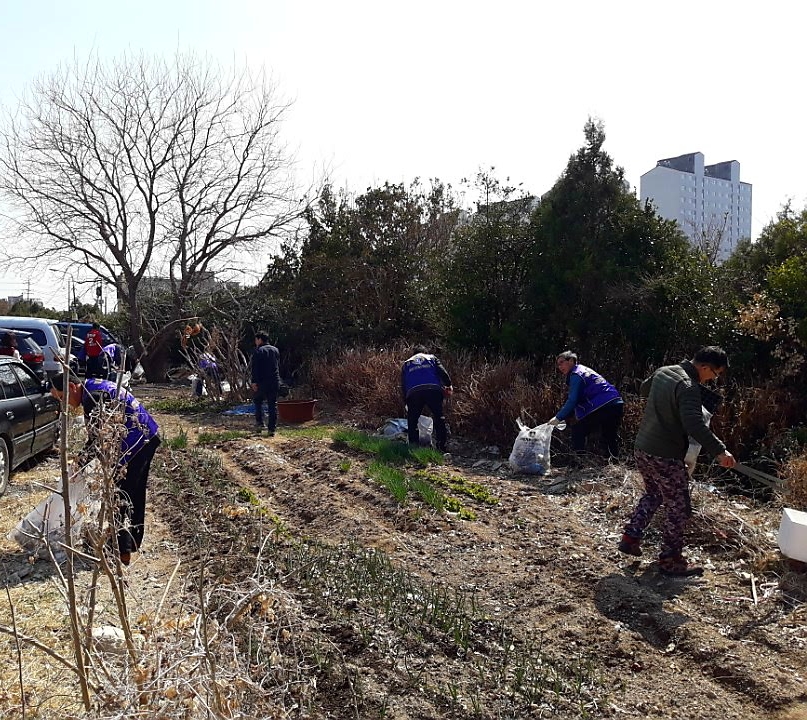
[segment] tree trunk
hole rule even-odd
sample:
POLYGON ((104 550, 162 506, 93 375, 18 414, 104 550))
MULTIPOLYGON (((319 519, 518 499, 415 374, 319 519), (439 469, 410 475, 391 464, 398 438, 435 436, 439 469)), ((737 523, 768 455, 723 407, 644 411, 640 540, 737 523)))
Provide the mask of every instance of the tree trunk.
POLYGON ((171 381, 168 375, 169 365, 169 357, 168 348, 166 343, 162 343, 162 345, 154 348, 147 354, 142 357, 141 360, 147 382, 164 383, 171 381))

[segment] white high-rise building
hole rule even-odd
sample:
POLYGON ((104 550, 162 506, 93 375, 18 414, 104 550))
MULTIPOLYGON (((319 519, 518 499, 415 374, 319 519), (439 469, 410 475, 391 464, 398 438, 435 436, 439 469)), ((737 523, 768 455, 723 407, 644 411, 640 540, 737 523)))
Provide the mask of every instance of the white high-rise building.
POLYGON ((740 181, 740 162, 727 161, 705 166, 703 153, 697 152, 658 161, 656 167, 640 176, 640 196, 642 201, 651 200, 660 216, 677 221, 682 230, 696 246, 700 247, 718 263, 727 259, 742 238, 751 238, 752 184, 740 181))

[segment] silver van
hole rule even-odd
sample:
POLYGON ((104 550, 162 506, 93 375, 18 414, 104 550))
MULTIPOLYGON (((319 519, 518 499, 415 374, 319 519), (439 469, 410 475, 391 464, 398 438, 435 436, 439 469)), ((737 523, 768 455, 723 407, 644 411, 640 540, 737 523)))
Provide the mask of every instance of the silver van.
MULTIPOLYGON (((43 318, 8 316, 0 316, 0 326, 7 329, 23 331, 31 334, 33 339, 43 350, 45 355, 43 368, 48 377, 62 372, 62 366, 56 359, 57 355, 65 359, 65 340, 55 319, 43 318)), ((68 360, 74 361, 72 354, 68 360)))

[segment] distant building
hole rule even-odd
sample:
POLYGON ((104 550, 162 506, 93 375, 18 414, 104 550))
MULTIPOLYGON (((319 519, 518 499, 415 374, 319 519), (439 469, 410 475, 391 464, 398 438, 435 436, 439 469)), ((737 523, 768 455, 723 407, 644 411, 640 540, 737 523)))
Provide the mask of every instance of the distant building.
POLYGON ((661 217, 677 221, 682 230, 696 246, 701 248, 717 263, 727 260, 741 239, 751 238, 752 199, 752 184, 740 181, 740 162, 732 160, 705 166, 703 153, 696 152, 658 161, 656 167, 640 176, 640 195, 642 202, 650 199, 661 217))
POLYGON ((473 218, 477 216, 483 217, 488 210, 495 213, 500 219, 516 220, 527 223, 539 206, 543 198, 530 195, 511 200, 502 200, 487 204, 479 204, 477 211, 472 213, 462 209, 458 215, 457 224, 462 225, 470 223, 473 218))

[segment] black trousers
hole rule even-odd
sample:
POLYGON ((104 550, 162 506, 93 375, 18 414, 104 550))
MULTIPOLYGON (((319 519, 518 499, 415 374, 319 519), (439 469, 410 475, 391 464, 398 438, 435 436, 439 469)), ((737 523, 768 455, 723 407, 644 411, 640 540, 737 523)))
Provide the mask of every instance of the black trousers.
POLYGON ((257 426, 262 427, 264 418, 263 407, 263 402, 266 401, 268 406, 267 411, 267 426, 269 431, 275 432, 277 424, 277 408, 278 386, 268 386, 258 384, 258 390, 254 393, 255 415, 255 422, 257 426))
POLYGON ((143 445, 126 464, 124 474, 119 483, 119 511, 116 520, 119 529, 117 534, 118 546, 121 553, 130 553, 138 550, 143 542, 146 502, 146 493, 151 463, 155 453, 161 442, 159 436, 154 436, 143 445))
POLYGON ((438 450, 445 453, 447 438, 447 428, 443 408, 443 395, 442 388, 420 388, 412 391, 406 398, 407 410, 408 438, 409 444, 418 445, 419 439, 418 420, 424 408, 428 406, 434 422, 435 444, 438 450))
POLYGON ((105 367, 105 358, 106 354, 103 351, 100 355, 92 357, 87 355, 86 362, 86 372, 85 374, 87 378, 101 378, 106 379, 108 373, 105 367))
POLYGON ((624 403, 616 403, 612 402, 587 415, 573 425, 571 429, 572 445, 575 452, 585 452, 586 440, 591 432, 599 428, 603 439, 607 447, 609 455, 614 458, 618 456, 620 447, 619 436, 619 430, 623 415, 624 403))

